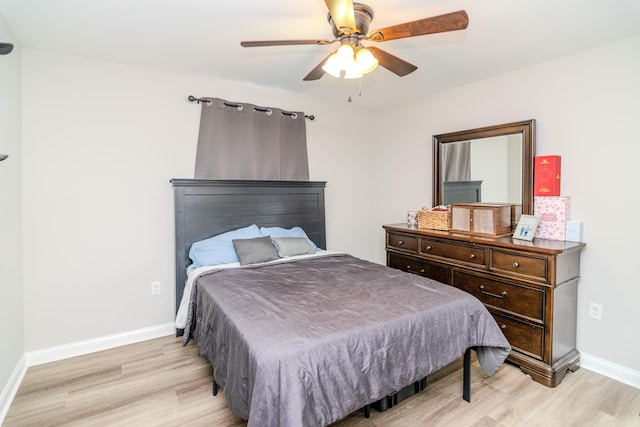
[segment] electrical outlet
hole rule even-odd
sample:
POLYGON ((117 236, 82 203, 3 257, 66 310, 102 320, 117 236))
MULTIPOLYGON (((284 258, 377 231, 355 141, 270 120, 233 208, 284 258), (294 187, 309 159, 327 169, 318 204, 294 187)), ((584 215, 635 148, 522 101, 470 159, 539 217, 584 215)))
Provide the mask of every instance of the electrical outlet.
POLYGON ((589 307, 589 317, 596 320, 602 320, 602 312, 603 308, 601 304, 597 304, 592 302, 589 307))
POLYGON ((156 296, 160 294, 161 290, 161 282, 157 281, 151 283, 151 294, 152 296, 156 296))

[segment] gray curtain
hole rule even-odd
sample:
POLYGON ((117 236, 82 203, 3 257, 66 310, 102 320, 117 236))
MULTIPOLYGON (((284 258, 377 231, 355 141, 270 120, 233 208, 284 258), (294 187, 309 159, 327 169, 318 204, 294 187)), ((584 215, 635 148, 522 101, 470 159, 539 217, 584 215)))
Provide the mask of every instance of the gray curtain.
POLYGON ((309 181, 305 118, 303 112, 292 112, 270 107, 259 107, 251 104, 231 102, 216 98, 203 98, 195 171, 195 179, 230 179, 304 181, 309 181))
POLYGON ((463 142, 448 143, 443 145, 442 156, 443 174, 444 172, 443 181, 470 181, 470 141, 461 141, 463 142))

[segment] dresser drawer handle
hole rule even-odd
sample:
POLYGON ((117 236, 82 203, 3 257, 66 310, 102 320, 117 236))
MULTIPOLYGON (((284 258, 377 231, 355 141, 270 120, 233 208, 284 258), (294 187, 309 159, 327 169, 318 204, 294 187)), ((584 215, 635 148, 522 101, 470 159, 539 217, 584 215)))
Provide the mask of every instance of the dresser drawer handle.
POLYGON ((425 247, 425 251, 429 251, 433 248, 429 245, 428 245, 425 247))
POLYGON ((403 240, 399 240, 398 243, 398 245, 403 245, 405 242, 403 240))
POLYGON ((501 329, 505 329, 508 327, 504 324, 501 324, 500 327, 501 329))
POLYGON ((422 274, 426 273, 425 272, 425 269, 421 269, 420 272, 422 274))
POLYGON ((409 265, 407 265, 406 268, 406 270, 411 270, 411 266, 409 265))
POLYGON ((499 295, 494 293, 489 292, 484 290, 485 289, 484 285, 480 285, 480 290, 482 294, 493 297, 501 299, 504 299, 507 294, 507 292, 506 291, 502 291, 499 295))
POLYGON ((517 268, 521 265, 517 262, 514 262, 513 264, 513 268, 517 268))
POLYGON ((470 254, 469 259, 473 260, 477 257, 476 256, 475 254, 470 254))

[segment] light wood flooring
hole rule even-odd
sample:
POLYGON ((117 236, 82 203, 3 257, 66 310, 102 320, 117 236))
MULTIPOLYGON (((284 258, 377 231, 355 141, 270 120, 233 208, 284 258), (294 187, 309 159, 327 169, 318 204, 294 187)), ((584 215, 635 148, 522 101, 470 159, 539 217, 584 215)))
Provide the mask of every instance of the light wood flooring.
MULTIPOLYGON (((212 381, 211 368, 207 361, 200 357, 194 341, 182 348, 179 338, 170 336, 29 368, 2 426, 246 426, 245 422, 233 416, 227 408, 222 389, 216 398, 211 395, 212 381)), ((433 426, 640 426, 640 390, 584 369, 566 375, 562 383, 557 388, 548 388, 533 381, 514 366, 506 364, 493 377, 487 378, 475 360, 472 365, 472 387, 471 404, 462 400, 462 365, 461 359, 430 378, 428 387, 419 394, 382 413, 372 409, 370 419, 363 418, 363 411, 357 411, 332 427, 433 426)))

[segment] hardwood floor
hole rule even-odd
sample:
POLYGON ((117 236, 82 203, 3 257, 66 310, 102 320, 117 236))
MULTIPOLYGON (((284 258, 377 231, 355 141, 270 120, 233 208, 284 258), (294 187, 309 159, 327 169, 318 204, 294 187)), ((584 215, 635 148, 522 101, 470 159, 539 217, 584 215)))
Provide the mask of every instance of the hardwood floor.
MULTIPOLYGON (((193 341, 186 347, 182 347, 179 338, 171 336, 29 368, 2 426, 246 426, 246 422, 234 417, 227 408, 222 390, 215 398, 211 394, 211 368, 207 361, 200 357, 193 341)), ((506 364, 492 377, 486 377, 475 360, 472 365, 472 402, 462 401, 462 365, 460 360, 429 378, 429 386, 419 394, 382 413, 372 410, 369 420, 359 411, 336 423, 333 427, 430 426, 640 426, 640 390, 584 369, 567 375, 559 387, 549 388, 534 382, 514 366, 506 364)))

